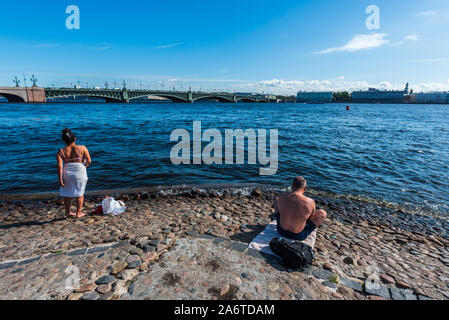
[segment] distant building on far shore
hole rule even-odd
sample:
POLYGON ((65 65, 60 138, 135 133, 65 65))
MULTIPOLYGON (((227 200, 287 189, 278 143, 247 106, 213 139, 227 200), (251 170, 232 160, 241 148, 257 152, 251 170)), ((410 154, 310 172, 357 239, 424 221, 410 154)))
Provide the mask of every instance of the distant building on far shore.
POLYGON ((427 93, 414 93, 407 95, 404 96, 404 101, 407 103, 428 104, 449 104, 449 92, 429 92, 427 93))
POLYGON ((328 103, 332 102, 333 98, 333 92, 298 92, 297 95, 297 102, 308 103, 328 103))
POLYGON ((410 85, 407 83, 404 90, 379 90, 371 87, 368 91, 356 91, 352 92, 352 102, 355 103, 404 103, 404 95, 406 95, 410 92, 408 86, 410 85))

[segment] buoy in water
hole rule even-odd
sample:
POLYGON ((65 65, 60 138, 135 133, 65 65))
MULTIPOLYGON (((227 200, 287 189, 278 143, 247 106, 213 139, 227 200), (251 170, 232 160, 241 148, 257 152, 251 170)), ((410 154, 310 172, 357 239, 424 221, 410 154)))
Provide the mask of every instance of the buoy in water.
POLYGON ((349 104, 346 108, 347 111, 350 111, 350 107, 349 104))

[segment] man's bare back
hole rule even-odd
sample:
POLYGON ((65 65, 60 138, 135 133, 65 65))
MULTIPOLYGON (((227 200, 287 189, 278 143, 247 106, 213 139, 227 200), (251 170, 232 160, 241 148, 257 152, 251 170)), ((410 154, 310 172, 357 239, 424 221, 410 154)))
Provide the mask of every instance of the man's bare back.
POLYGON ((283 193, 280 197, 276 202, 277 206, 277 210, 280 214, 281 227, 286 230, 295 233, 299 233, 303 231, 306 225, 307 220, 309 220, 315 214, 316 208, 314 200, 303 195, 292 193, 283 193))
POLYGON ((292 237, 298 235, 299 239, 302 236, 307 236, 310 231, 320 226, 324 221, 327 215, 327 213, 323 210, 316 210, 316 206, 314 200, 304 195, 306 188, 306 180, 300 176, 294 179, 292 187, 292 192, 288 192, 281 195, 275 202, 275 210, 278 214, 278 227, 280 226, 281 232, 287 231, 287 234, 292 237))

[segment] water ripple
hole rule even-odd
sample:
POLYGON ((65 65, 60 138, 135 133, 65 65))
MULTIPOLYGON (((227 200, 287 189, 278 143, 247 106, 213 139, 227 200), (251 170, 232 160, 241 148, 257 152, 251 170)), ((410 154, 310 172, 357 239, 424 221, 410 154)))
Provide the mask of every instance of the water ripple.
POLYGON ((79 143, 88 146, 94 162, 89 171, 89 190, 110 189, 162 185, 239 183, 264 183, 274 185, 288 185, 292 176, 301 174, 307 177, 312 188, 349 197, 365 197, 449 215, 449 129, 449 108, 445 106, 395 105, 353 105, 348 113, 343 105, 265 104, 226 104, 214 103, 180 104, 163 103, 151 104, 52 104, 43 105, 0 104, 0 175, 2 179, 0 193, 30 193, 56 191, 58 187, 55 164, 55 154, 62 145, 59 137, 62 129, 68 127, 78 134, 79 143), (216 128, 222 132, 226 129, 279 129, 279 172, 274 177, 259 177, 259 166, 201 165, 174 166, 169 159, 170 149, 174 144, 168 140, 173 129, 184 128, 192 132, 192 121, 202 121, 203 129, 216 128))

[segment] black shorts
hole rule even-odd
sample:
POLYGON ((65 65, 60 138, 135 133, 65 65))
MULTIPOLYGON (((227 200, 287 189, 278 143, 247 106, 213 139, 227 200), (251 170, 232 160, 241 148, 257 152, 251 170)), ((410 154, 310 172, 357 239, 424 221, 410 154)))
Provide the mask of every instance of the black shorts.
POLYGON ((275 213, 275 215, 277 222, 277 230, 279 234, 285 237, 289 238, 293 240, 303 241, 307 239, 313 231, 317 228, 315 224, 312 221, 308 220, 306 221, 306 225, 304 229, 299 233, 294 233, 283 229, 280 224, 280 213, 275 213))

